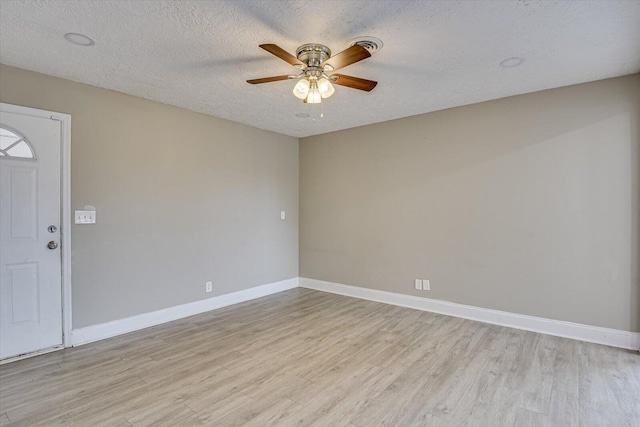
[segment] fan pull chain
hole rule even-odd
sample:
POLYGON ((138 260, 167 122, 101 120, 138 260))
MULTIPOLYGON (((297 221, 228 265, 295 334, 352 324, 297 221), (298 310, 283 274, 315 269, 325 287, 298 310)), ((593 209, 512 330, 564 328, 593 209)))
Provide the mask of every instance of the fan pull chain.
POLYGON ((318 108, 320 109, 320 113, 318 117, 316 114, 315 110, 313 115, 312 113, 312 122, 315 123, 317 119, 318 120, 322 118, 324 118, 323 105, 322 101, 321 103, 317 104, 320 106, 316 107, 312 107, 313 109, 318 108))

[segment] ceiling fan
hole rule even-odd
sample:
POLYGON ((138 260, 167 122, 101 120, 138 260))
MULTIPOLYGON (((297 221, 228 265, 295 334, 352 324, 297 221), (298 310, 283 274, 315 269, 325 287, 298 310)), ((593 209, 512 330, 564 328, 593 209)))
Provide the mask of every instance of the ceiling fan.
POLYGON ((377 82, 370 80, 339 74, 327 74, 365 59, 371 56, 370 51, 358 43, 331 57, 331 50, 326 46, 320 44, 310 43, 301 46, 296 49, 296 57, 274 44, 263 44, 258 46, 302 71, 296 75, 283 75, 257 79, 247 80, 249 84, 258 84, 293 79, 299 80, 293 90, 293 94, 306 103, 320 103, 322 99, 330 97, 336 91, 331 83, 369 92, 376 87, 377 82))

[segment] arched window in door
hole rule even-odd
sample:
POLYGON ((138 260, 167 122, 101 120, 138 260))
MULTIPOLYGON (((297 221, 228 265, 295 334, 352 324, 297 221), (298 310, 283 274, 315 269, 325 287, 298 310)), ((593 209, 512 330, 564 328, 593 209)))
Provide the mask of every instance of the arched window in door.
POLYGON ((20 159, 35 160, 36 157, 33 149, 24 135, 22 135, 17 131, 4 125, 0 125, 0 158, 15 158, 20 159))

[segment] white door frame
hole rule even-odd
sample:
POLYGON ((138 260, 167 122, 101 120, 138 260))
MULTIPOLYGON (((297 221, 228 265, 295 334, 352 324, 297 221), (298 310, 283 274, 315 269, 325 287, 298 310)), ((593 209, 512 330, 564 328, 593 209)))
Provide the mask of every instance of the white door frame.
MULTIPOLYGON (((71 347, 72 314, 71 257, 71 198, 71 116, 72 115, 4 103, 0 103, 1 109, 6 112, 44 118, 60 122, 61 130, 61 214, 61 222, 60 226, 61 236, 62 306, 62 325, 63 347, 71 347)), ((43 353, 41 350, 25 356, 43 353)), ((6 361, 15 360, 19 358, 11 358, 6 361)))

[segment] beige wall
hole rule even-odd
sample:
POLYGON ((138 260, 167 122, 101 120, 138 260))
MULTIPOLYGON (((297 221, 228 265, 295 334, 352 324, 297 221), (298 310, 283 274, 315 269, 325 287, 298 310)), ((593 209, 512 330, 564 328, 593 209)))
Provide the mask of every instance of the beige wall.
POLYGON ((638 199, 639 181, 640 74, 502 99, 303 139, 300 143, 300 275, 304 277, 455 302, 505 311, 640 332, 638 199), (422 292, 413 289, 414 278, 430 279, 432 291, 422 292))
POLYGON ((72 114, 72 210, 81 209, 86 205, 96 205, 98 222, 95 226, 74 226, 72 232, 73 328, 104 322, 298 276, 298 143, 297 139, 118 93, 6 66, 0 66, 0 102, 72 114), (215 292, 207 294, 204 290, 206 280, 213 280, 215 292), (280 221, 280 210, 287 210, 287 221, 280 221))
MULTIPOLYGON (((617 329, 640 331, 639 250, 640 74, 504 99, 308 138, 300 140, 300 276, 617 329), (413 290, 414 278, 431 279, 431 292, 413 290)), ((98 210, 98 225, 73 227, 72 255, 74 328, 86 326, 298 276, 298 143, 296 139, 126 95, 10 67, 0 65, 0 101, 72 114, 72 210, 95 204, 98 210), (204 281, 214 280, 214 293, 204 294, 204 281), (287 221, 279 221, 279 210, 287 210, 287 221)))

